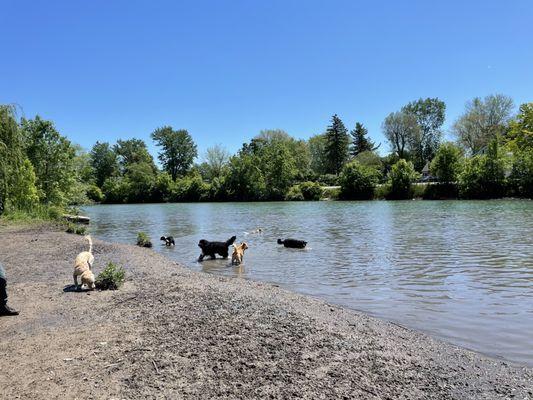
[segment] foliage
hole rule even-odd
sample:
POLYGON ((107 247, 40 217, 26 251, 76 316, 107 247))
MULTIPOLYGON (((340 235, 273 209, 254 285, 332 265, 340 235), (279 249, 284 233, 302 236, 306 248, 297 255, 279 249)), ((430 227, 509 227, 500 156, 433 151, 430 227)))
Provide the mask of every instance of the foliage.
POLYGON ((294 186, 290 187, 286 195, 285 196, 285 200, 290 201, 303 201, 305 200, 303 194, 301 190, 300 185, 292 185, 294 186))
POLYGON ((412 198, 413 192, 412 184, 418 179, 419 175, 414 169, 413 164, 401 158, 398 162, 393 165, 388 177, 390 185, 390 191, 387 198, 394 199, 407 199, 412 198))
POLYGON ((362 165, 370 167, 382 172, 383 166, 383 162, 381 158, 378 154, 373 151, 364 151, 356 155, 353 159, 357 161, 362 165))
POLYGON ((111 146, 106 142, 101 143, 97 141, 90 152, 90 161, 92 166, 94 178, 97 186, 101 188, 106 180, 112 177, 117 176, 119 169, 118 154, 112 150, 111 146))
POLYGON ((87 227, 70 222, 67 225, 66 232, 68 233, 72 233, 80 235, 85 235, 87 232, 87 227))
POLYGON ((155 130, 150 136, 162 150, 158 153, 158 157, 162 165, 164 170, 170 174, 174 181, 177 177, 185 175, 190 169, 197 154, 197 147, 187 130, 174 130, 169 126, 165 126, 155 130))
POLYGON ((441 182, 448 183, 456 182, 457 178, 461 171, 463 155, 461 149, 452 143, 449 142, 441 144, 437 152, 434 159, 432 160, 430 168, 431 173, 441 182))
POLYGON ((188 202, 207 200, 209 195, 210 187, 207 183, 204 182, 202 178, 198 173, 195 173, 179 179, 175 183, 172 193, 172 200, 175 201, 190 201, 188 202))
POLYGON ((341 184, 340 198, 344 199, 363 200, 372 199, 374 194, 374 189, 379 180, 379 172, 374 168, 362 165, 357 161, 353 161, 345 165, 340 176, 340 186, 341 184))
POLYGON ((217 145, 207 148, 205 155, 205 175, 208 180, 212 180, 218 178, 222 176, 226 168, 229 161, 230 155, 228 151, 221 145, 217 144, 217 145))
POLYGON ((490 142, 499 136, 504 137, 507 131, 513 108, 513 101, 508 97, 499 94, 486 96, 483 100, 477 97, 467 103, 465 113, 457 119, 452 128, 452 132, 456 135, 458 141, 471 155, 475 155, 488 146, 490 142))
POLYGON ((227 198, 231 200, 243 201, 244 200, 262 200, 266 199, 266 185, 264 177, 255 156, 242 153, 239 156, 233 156, 230 160, 228 172, 225 181, 225 189, 227 198))
POLYGON ((349 137, 346 129, 341 119, 335 114, 332 118, 330 127, 328 126, 326 133, 325 153, 327 157, 327 172, 338 175, 347 159, 348 159, 349 143, 349 137))
POLYGON ((95 281, 96 287, 101 290, 117 290, 123 283, 125 279, 125 270, 120 266, 111 262, 110 262, 103 271, 99 273, 95 281))
POLYGON ((401 159, 405 158, 411 150, 415 148, 417 143, 419 143, 421 139, 421 130, 418 124, 417 119, 413 114, 403 111, 389 114, 385 119, 383 123, 382 128, 384 135, 390 144, 392 149, 397 155, 401 159))
POLYGON ((422 196, 424 199, 431 200, 456 199, 459 195, 458 186, 456 183, 429 183, 425 185, 417 185, 417 187, 424 188, 423 194, 422 196))
POLYGON ((148 248, 152 247, 152 243, 149 237, 146 233, 142 232, 138 232, 137 239, 137 243, 136 241, 137 246, 144 247, 148 247, 148 248))
POLYGON ((508 136, 509 141, 508 146, 512 151, 533 149, 533 102, 531 103, 526 103, 521 105, 518 114, 514 120, 510 122, 508 136))
POLYGON ((512 170, 509 179, 512 190, 514 195, 522 197, 533 198, 533 147, 521 150, 518 150, 515 155, 512 166, 512 170))
POLYGON ((150 164, 145 162, 141 162, 129 165, 127 173, 125 175, 128 190, 126 196, 128 202, 146 202, 151 200, 153 186, 155 182, 155 173, 150 164))
POLYGON ((117 140, 117 143, 112 147, 118 158, 122 173, 126 173, 131 165, 142 163, 148 164, 154 172, 157 170, 152 156, 148 151, 146 144, 143 140, 132 138, 134 139, 122 140, 117 140))
POLYGON ((464 168, 459 177, 459 185, 460 195, 465 198, 496 198, 505 195, 505 160, 501 153, 497 140, 495 139, 490 143, 487 154, 474 156, 466 161, 464 168))
POLYGON ((323 194, 323 189, 319 183, 307 181, 290 187, 285 197, 286 200, 290 200, 295 201, 299 200, 314 201, 320 200, 323 194))
POLYGON ((372 152, 376 150, 380 145, 376 146, 371 140, 366 137, 368 130, 361 123, 357 122, 354 129, 350 132, 351 138, 352 136, 351 142, 350 153, 352 157, 356 157, 359 154, 365 152, 372 152))
POLYGON ((101 189, 97 186, 93 184, 92 184, 87 187, 86 195, 87 194, 88 199, 94 202, 101 203, 104 199, 104 195, 101 189))
POLYGON ((445 113, 446 107, 445 103, 437 98, 429 98, 423 99, 422 98, 409 103, 401 109, 404 112, 413 115, 420 129, 420 135, 416 135, 412 148, 412 156, 416 170, 420 171, 428 161, 433 159, 439 146, 442 134, 440 129, 445 120, 445 113))
POLYGON ((316 174, 321 175, 326 174, 328 169, 328 162, 326 154, 326 134, 321 134, 312 136, 308 141, 308 147, 310 155, 310 167, 312 171, 316 174))

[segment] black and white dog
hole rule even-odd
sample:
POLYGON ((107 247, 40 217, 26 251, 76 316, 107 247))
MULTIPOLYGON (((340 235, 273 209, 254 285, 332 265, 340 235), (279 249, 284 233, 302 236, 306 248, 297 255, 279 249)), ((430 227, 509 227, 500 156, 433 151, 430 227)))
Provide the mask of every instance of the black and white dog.
POLYGON ((215 259, 217 253, 224 258, 228 258, 229 254, 229 246, 233 244, 236 240, 236 236, 233 236, 225 242, 210 241, 203 239, 199 241, 198 246, 201 248, 202 252, 198 259, 199 262, 203 261, 204 257, 209 256, 213 259, 215 259))
POLYGON ((175 242, 173 236, 161 236, 160 240, 163 241, 165 241, 165 245, 168 246, 175 246, 175 242))

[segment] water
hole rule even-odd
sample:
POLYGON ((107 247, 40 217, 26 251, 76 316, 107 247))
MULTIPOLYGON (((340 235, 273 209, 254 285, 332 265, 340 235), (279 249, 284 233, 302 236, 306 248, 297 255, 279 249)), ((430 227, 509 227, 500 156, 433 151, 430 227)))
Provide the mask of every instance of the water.
POLYGON ((196 270, 209 273, 277 283, 286 288, 315 296, 423 331, 464 347, 522 364, 533 365, 533 201, 496 201, 311 202, 112 205, 86 207, 84 211, 92 218, 91 232, 99 239, 134 244, 138 230, 151 234, 156 250, 196 270), (229 260, 195 262, 201 250, 197 247, 198 239, 225 240, 235 233, 238 241, 246 241, 250 248, 245 254, 244 264, 239 267, 229 266, 229 260), (287 249, 276 244, 276 239, 286 236, 308 240, 308 248, 304 250, 287 249), (162 235, 173 235, 176 240, 176 248, 167 248, 157 239, 162 235), (245 234, 259 227, 265 229, 263 234, 245 234))

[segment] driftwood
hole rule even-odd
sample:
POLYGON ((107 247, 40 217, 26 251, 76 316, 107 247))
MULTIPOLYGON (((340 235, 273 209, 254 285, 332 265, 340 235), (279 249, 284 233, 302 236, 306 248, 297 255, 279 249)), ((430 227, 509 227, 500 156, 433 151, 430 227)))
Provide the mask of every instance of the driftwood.
POLYGON ((77 215, 63 215, 63 218, 71 222, 77 223, 88 224, 90 223, 90 217, 77 215))

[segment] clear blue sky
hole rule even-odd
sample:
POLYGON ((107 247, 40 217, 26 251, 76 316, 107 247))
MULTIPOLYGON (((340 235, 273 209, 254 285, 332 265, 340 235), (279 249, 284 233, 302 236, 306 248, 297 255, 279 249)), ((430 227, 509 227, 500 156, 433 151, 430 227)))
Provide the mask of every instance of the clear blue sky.
POLYGON ((0 103, 18 103, 27 118, 37 114, 54 121, 60 132, 88 149, 96 140, 113 142, 118 138, 138 137, 150 142, 149 135, 156 127, 164 125, 188 129, 197 143, 201 154, 211 144, 223 143, 232 153, 262 129, 281 128, 297 138, 305 138, 325 130, 332 114, 338 113, 350 130, 357 120, 365 124, 376 141, 383 141, 380 127, 385 116, 411 100, 421 97, 439 97, 447 103, 447 127, 462 112, 465 102, 475 96, 500 93, 511 96, 517 104, 533 100, 533 0, 502 1, 270 1, 52 1, 0 0, 0 103))

